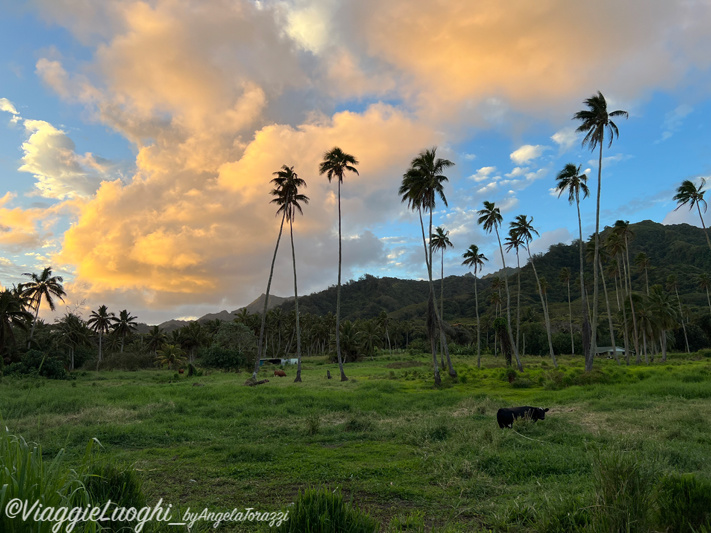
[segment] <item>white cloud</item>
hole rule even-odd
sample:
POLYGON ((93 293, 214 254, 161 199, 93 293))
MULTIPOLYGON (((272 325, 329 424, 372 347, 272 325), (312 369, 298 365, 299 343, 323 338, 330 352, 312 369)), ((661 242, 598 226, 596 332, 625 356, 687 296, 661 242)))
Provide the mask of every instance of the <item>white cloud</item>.
POLYGON ((10 113, 14 115, 18 115, 19 114, 16 109, 14 105, 6 98, 0 98, 0 111, 2 111, 10 113))
POLYGON ((516 177, 522 176, 527 172, 526 168, 516 166, 510 173, 505 174, 505 176, 513 178, 516 177))
POLYGON ((667 113, 663 125, 664 132, 663 130, 661 141, 665 141, 671 137, 681 128, 683 121, 688 115, 692 113, 693 109, 692 107, 686 104, 681 104, 675 108, 672 112, 667 113))
POLYGON ((512 153, 510 155, 511 160, 512 160, 519 165, 536 158, 540 157, 544 150, 548 149, 548 147, 540 145, 523 145, 512 153))
POLYGON ((488 179, 492 179, 496 180, 499 177, 490 176, 496 172, 496 167, 492 166, 486 166, 478 169, 476 173, 468 178, 476 182, 480 182, 488 179))
POLYGON ((576 144, 578 139, 578 135, 575 127, 565 127, 554 134, 550 137, 554 142, 558 144, 561 152, 565 152, 571 148, 576 144))
POLYGON ((23 153, 22 164, 18 170, 33 174, 37 181, 35 185, 39 195, 47 198, 60 199, 83 197, 88 197, 94 194, 110 165, 87 152, 83 156, 76 154, 74 142, 63 131, 56 128, 46 121, 36 120, 24 120, 25 130, 31 135, 22 146, 23 153))

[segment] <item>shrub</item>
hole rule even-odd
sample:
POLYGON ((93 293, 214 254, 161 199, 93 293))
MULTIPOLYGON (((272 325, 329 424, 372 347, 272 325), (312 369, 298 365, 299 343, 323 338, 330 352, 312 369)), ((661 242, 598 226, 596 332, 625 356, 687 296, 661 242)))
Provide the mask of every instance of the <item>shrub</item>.
POLYGON ((241 366, 248 366, 248 361, 241 351, 233 348, 226 348, 216 345, 212 345, 202 356, 201 362, 203 366, 226 370, 236 370, 241 366))
POLYGON ((69 375, 64 366, 63 362, 60 358, 51 356, 41 351, 32 349, 23 355, 19 363, 13 363, 6 367, 5 374, 9 376, 13 374, 18 375, 37 374, 50 379, 68 379, 69 375))
MULTIPOLYGON (((155 367, 155 357, 150 353, 123 352, 125 353, 114 353, 109 355, 102 360, 100 367, 103 370, 117 370, 136 371, 142 369, 149 369, 155 367)), ((94 366, 95 369, 95 361, 94 366)))
POLYGON ((311 488, 299 493, 293 507, 290 511, 288 521, 282 523, 275 531, 282 533, 301 533, 305 532, 316 533, 376 533, 379 529, 379 523, 367 514, 357 509, 350 502, 345 502, 340 490, 332 491, 325 488, 315 489, 311 488))
POLYGON ((662 478, 658 486, 657 494, 658 510, 657 520, 660 530, 673 533, 697 530, 703 527, 711 528, 711 483, 699 479, 693 474, 671 474, 662 478))

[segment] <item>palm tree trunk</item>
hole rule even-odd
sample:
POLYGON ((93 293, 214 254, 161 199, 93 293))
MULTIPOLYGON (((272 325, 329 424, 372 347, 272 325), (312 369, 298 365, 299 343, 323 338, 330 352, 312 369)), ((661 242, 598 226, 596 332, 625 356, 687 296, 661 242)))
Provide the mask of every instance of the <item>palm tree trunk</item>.
POLYGON ((574 340, 572 322, 572 309, 570 291, 570 280, 568 276, 567 284, 567 288, 569 308, 569 328, 571 340, 571 354, 574 355, 574 340))
POLYGON ((294 382, 301 382, 301 337, 299 317, 298 302, 297 277, 295 254, 293 235, 293 217, 290 217, 290 233, 294 276, 295 311, 295 321, 297 345, 297 373, 294 382))
POLYGON ((551 326, 546 303, 544 299, 543 291, 540 282, 535 265, 530 254, 530 250, 527 245, 526 249, 529 257, 529 261, 532 267, 538 288, 544 315, 550 354, 555 368, 557 368, 557 364, 552 343, 551 326))
POLYGON ((600 260, 600 268, 602 275, 603 286, 605 298, 608 321, 614 357, 619 366, 620 362, 619 357, 616 350, 616 343, 614 329, 610 307, 608 295, 605 278, 603 270, 602 262, 600 260))
POLYGON ((477 323, 477 367, 481 369, 481 363, 480 340, 480 323, 478 302, 477 279, 476 272, 475 275, 475 311, 477 323))
POLYGON ((684 317, 682 308, 678 291, 678 288, 675 288, 680 314, 680 318, 683 332, 684 336, 686 349, 687 353, 690 353, 690 349, 689 345, 688 338, 685 326, 684 317))
POLYGON ((508 284, 508 277, 506 273, 506 268, 503 250, 497 226, 495 225, 495 229, 499 246, 504 276, 506 295, 507 293, 507 329, 509 340, 512 346, 519 371, 523 371, 523 367, 520 360, 519 355, 518 348, 514 341, 511 326, 510 301, 510 294, 508 284))
MULTIPOLYGON (((630 361, 628 331, 627 323, 626 306, 622 305, 621 307, 623 315, 623 338, 625 353, 626 363, 629 367, 630 361)), ((625 285, 626 283, 626 278, 623 278, 622 273, 622 269, 621 264, 622 263, 618 262, 618 273, 620 280, 620 290, 623 290, 622 284, 622 280, 625 279, 625 285)))
MULTIPOLYGON (((431 299, 433 291, 431 283, 431 272, 430 261, 427 249, 427 244, 425 234, 424 225, 420 208, 418 206, 418 212, 421 226, 423 245, 427 271, 428 269, 429 281, 429 296, 431 299)), ((434 376, 435 385, 438 386, 441 384, 441 378, 437 360, 436 345, 436 341, 433 333, 428 328, 428 334, 430 338, 430 342, 433 360, 434 376)), ((429 304, 428 302, 428 314, 430 313, 429 304)))
POLYGON ((430 208, 429 213, 429 233, 430 237, 429 248, 429 253, 428 272, 431 294, 434 306, 434 313, 436 320, 436 324, 439 329, 440 337, 440 342, 447 360, 449 376, 456 379, 457 374, 452 365, 443 326, 443 320, 438 311, 434 288, 432 273, 432 211, 430 208))
POLYGON ((593 369, 594 354, 596 353, 597 345, 598 302, 599 284, 598 273, 599 251, 599 230, 600 210, 601 186, 602 153, 604 140, 604 129, 603 134, 599 140, 600 146, 599 151, 598 176, 596 206, 595 243, 593 271, 594 278, 592 322, 591 329, 590 353, 585 364, 585 371, 589 372, 593 369))
POLYGON ((102 360, 102 341, 103 333, 100 329, 99 332, 99 351, 96 369, 98 373, 100 363, 102 360))
POLYGON ((259 364, 263 354, 262 350, 263 346, 266 319, 270 289, 273 277, 274 267, 281 236, 282 234, 285 217, 285 213, 284 211, 282 218, 279 232, 271 264, 270 273, 266 290, 262 316, 258 346, 258 353, 254 369, 252 376, 255 381, 259 370, 259 364))
POLYGON ((519 252, 518 247, 516 247, 517 265, 517 297, 516 328, 516 347, 520 346, 520 306, 521 284, 521 270, 520 265, 519 252))
POLYGON ((706 229, 700 209, 700 207, 699 202, 696 202, 696 204, 698 212, 704 233, 705 236, 709 247, 711 250, 711 240, 709 240, 708 231, 707 233, 706 229))
POLYGON ((41 303, 41 293, 38 293, 37 304, 37 306, 35 310, 35 316, 32 325, 29 338, 28 337, 27 349, 29 349, 31 345, 31 341, 33 337, 34 330, 37 322, 38 316, 39 311, 41 303))
MULTIPOLYGON (((640 361, 638 332, 637 325, 636 316, 632 294, 631 266, 629 260, 629 253, 628 246, 627 237, 626 234, 624 239, 625 249, 625 255, 627 263, 627 273, 629 280, 629 289, 628 293, 630 302, 633 326, 634 341, 635 349, 637 353, 637 363, 641 362, 640 361)), ((623 263, 625 259, 623 256, 623 263)))
POLYGON ((711 312, 711 300, 709 296, 709 290, 707 285, 706 289, 707 301, 709 306, 710 314, 711 312))
POLYGON ((667 351, 666 340, 666 330, 662 330, 661 335, 661 340, 660 338, 662 353, 662 362, 666 362, 667 351))
MULTIPOLYGON (((442 248, 441 255, 441 271, 440 294, 440 316, 443 320, 443 262, 443 258, 444 248, 442 248)), ((443 368, 445 366, 444 357, 444 351, 440 340, 440 348, 441 364, 443 368)))
POLYGON ((590 339, 591 335, 589 317, 589 312, 584 281, 584 261, 583 240, 579 198, 579 191, 576 190, 576 204, 579 227, 579 252, 580 270, 581 300, 582 321, 581 324, 582 331, 581 332, 584 360, 587 362, 590 357, 590 339))
POLYGON ((347 381, 348 379, 344 373, 343 362, 341 353, 340 338, 340 315, 341 293, 341 280, 342 258, 342 231, 341 208, 341 181, 339 178, 338 183, 338 208, 339 230, 339 244, 338 267, 337 298, 336 321, 336 344, 337 356, 341 377, 341 381, 347 381))

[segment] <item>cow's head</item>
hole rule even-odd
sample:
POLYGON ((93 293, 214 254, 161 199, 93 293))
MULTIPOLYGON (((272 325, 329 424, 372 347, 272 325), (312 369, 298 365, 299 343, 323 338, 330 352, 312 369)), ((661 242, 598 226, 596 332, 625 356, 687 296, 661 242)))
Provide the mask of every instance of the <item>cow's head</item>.
POLYGON ((549 411, 549 408, 535 408, 533 409, 532 418, 534 420, 544 420, 545 418, 545 413, 549 411))

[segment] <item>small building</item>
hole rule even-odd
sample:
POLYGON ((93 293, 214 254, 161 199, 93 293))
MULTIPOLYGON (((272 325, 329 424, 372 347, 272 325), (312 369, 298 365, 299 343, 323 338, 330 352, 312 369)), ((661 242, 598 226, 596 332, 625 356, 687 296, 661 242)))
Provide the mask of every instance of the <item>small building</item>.
POLYGON ((298 364, 298 358, 287 358, 283 359, 279 358, 264 358, 259 361, 260 367, 266 364, 282 365, 293 364, 298 364))
POLYGON ((617 355, 624 356, 625 352, 623 347, 614 347, 608 346, 610 347, 597 347, 595 355, 606 355, 610 358, 614 357, 616 352, 617 355))

